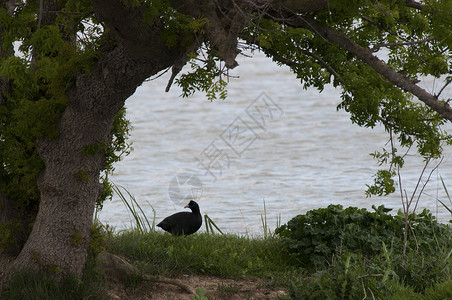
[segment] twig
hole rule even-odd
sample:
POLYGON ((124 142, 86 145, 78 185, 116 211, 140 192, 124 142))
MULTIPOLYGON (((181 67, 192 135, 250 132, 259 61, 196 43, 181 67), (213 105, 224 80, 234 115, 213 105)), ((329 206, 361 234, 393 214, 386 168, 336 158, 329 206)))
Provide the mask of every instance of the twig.
POLYGON ((446 82, 446 84, 442 87, 438 93, 439 94, 434 95, 437 97, 435 98, 439 98, 439 97, 444 90, 452 81, 452 79, 449 78, 446 82))
MULTIPOLYGON (((444 158, 445 157, 442 157, 439 163, 431 170, 427 179, 425 183, 424 183, 422 188, 418 196, 415 207, 413 211, 413 213, 416 209, 422 193, 430 179, 434 171, 439 167, 442 162, 444 158)), ((427 160, 430 161, 430 159, 427 160)))
POLYGON ((413 0, 405 0, 405 5, 408 7, 419 9, 422 9, 425 5, 425 4, 417 2, 413 0))
POLYGON ((382 274, 368 274, 360 276, 359 275, 358 279, 362 279, 370 277, 381 277, 384 275, 382 274))
POLYGON ((422 44, 426 42, 427 42, 438 39, 435 37, 430 37, 422 40, 414 41, 401 42, 389 43, 378 44, 371 48, 370 50, 374 52, 378 51, 381 47, 393 47, 398 46, 411 45, 422 44))
MULTIPOLYGON (((367 299, 367 294, 366 289, 364 283, 364 278, 373 277, 381 277, 384 275, 382 274, 368 274, 360 276, 357 278, 361 280, 362 287, 364 294, 363 300, 367 299)), ((372 296, 372 299, 375 299, 372 291, 369 287, 369 290, 372 296)))
MULTIPOLYGON (((429 159, 427 159, 425 164, 418 179, 414 190, 408 203, 408 207, 411 206, 413 200, 419 186, 422 180, 423 175, 425 172, 426 168, 427 168, 430 161, 430 157, 429 159)), ((429 176, 426 183, 423 186, 419 195, 420 198, 420 195, 424 189, 426 184, 427 184, 428 180, 431 177, 429 176)), ((415 206, 415 209, 412 211, 414 212, 416 208, 415 206)), ((417 207, 417 202, 416 205, 417 207)), ((418 199, 419 201, 419 198, 418 199)), ((407 200, 408 202, 408 199, 407 200)))
POLYGON ((195 294, 195 291, 188 285, 184 283, 183 283, 177 279, 169 279, 157 277, 154 277, 147 275, 143 277, 154 282, 167 284, 174 285, 180 288, 184 291, 190 294, 195 294))
POLYGON ((371 289, 369 288, 368 288, 372 296, 372 299, 376 300, 375 299, 375 297, 371 289))
MULTIPOLYGON (((315 59, 322 66, 334 76, 343 84, 344 82, 341 76, 335 71, 333 67, 332 67, 319 56, 315 54, 303 49, 299 49, 302 53, 315 59)), ((300 64, 294 61, 286 59, 282 57, 273 54, 273 58, 278 61, 289 66, 300 66, 300 64)))
POLYGON ((145 80, 145 82, 152 81, 157 79, 167 73, 171 68, 172 67, 169 67, 166 69, 161 73, 152 78, 149 78, 145 80))
POLYGON ((378 0, 375 5, 368 0, 364 0, 364 2, 365 2, 370 6, 380 11, 386 15, 387 16, 393 16, 390 13, 383 9, 379 3, 378 4, 378 0))
POLYGON ((38 21, 37 28, 40 28, 42 19, 43 11, 43 0, 40 0, 39 3, 39 12, 38 21))

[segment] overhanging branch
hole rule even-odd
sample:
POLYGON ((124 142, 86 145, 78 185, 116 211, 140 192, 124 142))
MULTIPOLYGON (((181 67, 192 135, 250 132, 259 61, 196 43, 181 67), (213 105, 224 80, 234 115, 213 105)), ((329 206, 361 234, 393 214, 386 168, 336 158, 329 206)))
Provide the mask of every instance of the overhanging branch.
POLYGON ((428 92, 417 85, 409 78, 400 74, 373 54, 371 50, 361 46, 354 42, 341 32, 332 28, 319 23, 314 20, 300 17, 297 19, 291 21, 290 25, 296 27, 302 27, 308 29, 322 37, 327 42, 338 45, 345 49, 372 68, 378 73, 403 90, 412 94, 447 120, 452 121, 452 109, 448 103, 439 100, 438 97, 428 92))

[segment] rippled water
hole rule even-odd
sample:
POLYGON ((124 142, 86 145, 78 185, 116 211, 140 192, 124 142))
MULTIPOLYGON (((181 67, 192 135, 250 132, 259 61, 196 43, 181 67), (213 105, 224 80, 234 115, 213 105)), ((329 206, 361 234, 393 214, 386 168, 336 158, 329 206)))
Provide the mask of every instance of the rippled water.
MULTIPOLYGON (((270 228, 275 228, 278 217, 283 223, 298 214, 334 203, 347 206, 369 207, 382 204, 396 210, 402 207, 399 192, 387 197, 365 197, 366 184, 371 184, 373 175, 379 168, 369 154, 383 147, 389 138, 382 128, 366 129, 352 124, 347 113, 335 110, 340 101, 340 91, 328 86, 322 94, 312 89, 304 90, 294 75, 286 68, 276 66, 261 54, 256 54, 252 59, 242 58, 232 74, 241 77, 230 81, 227 101, 209 102, 201 92, 187 99, 180 98, 180 88, 174 85, 169 93, 164 92, 168 76, 144 83, 126 103, 129 118, 133 126, 132 137, 134 152, 117 165, 112 180, 133 194, 151 219, 153 215, 150 204, 155 209, 157 222, 169 214, 182 210, 185 204, 170 198, 169 189, 175 197, 175 176, 184 173, 195 174, 202 184, 202 189, 193 188, 193 181, 181 186, 180 195, 194 193, 203 213, 207 213, 224 232, 261 234, 265 200, 266 218, 270 228), (269 106, 259 116, 253 108, 256 104, 269 106), (240 128, 240 134, 233 128, 240 128)), ((452 191, 452 168, 451 148, 446 149, 444 162, 432 173, 429 183, 419 201, 419 208, 428 207, 443 221, 448 221, 449 215, 436 199, 448 201, 439 179, 440 175, 452 191)), ((116 198, 110 202, 106 202, 99 216, 102 221, 120 229, 132 225, 132 218, 120 200, 116 198)), ((414 156, 408 158, 402 173, 403 187, 410 197, 423 167, 423 160, 414 156)), ((431 81, 423 86, 429 90, 434 89, 435 82, 431 81)), ((434 161, 424 177, 424 182, 435 163, 434 161)))

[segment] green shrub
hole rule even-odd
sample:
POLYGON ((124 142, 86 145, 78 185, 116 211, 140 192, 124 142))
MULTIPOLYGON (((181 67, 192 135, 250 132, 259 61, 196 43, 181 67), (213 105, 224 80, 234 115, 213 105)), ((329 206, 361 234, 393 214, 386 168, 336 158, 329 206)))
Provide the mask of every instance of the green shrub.
POLYGON ((355 264, 350 261, 351 255, 347 258, 337 262, 329 268, 317 272, 308 277, 300 279, 298 282, 293 282, 289 290, 290 296, 294 299, 310 299, 314 300, 333 299, 361 299, 364 297, 360 287, 361 283, 357 278, 355 271, 351 270, 349 266, 358 267, 362 264, 355 264))
POLYGON ((404 295, 413 294, 414 299, 422 296, 424 292, 440 292, 432 287, 451 278, 452 231, 447 225, 438 223, 429 211, 425 210, 418 214, 408 215, 409 228, 405 250, 404 245, 405 216, 400 212, 396 215, 389 214, 389 209, 380 206, 372 212, 354 207, 344 209, 339 205, 331 205, 326 208, 317 209, 295 217, 286 224, 276 229, 276 233, 281 237, 284 250, 290 253, 290 259, 293 264, 307 268, 313 273, 311 279, 303 280, 292 286, 292 297, 299 299, 356 299, 365 297, 363 287, 382 298, 404 299, 404 295))
MULTIPOLYGON (((289 289, 289 295, 294 299, 307 299, 311 300, 336 299, 383 299, 404 300, 408 299, 412 300, 421 299, 449 299, 447 298, 426 298, 420 293, 416 292, 413 287, 400 281, 398 275, 390 269, 384 270, 380 273, 374 273, 370 272, 370 268, 366 261, 362 256, 348 253, 328 267, 315 273, 311 277, 306 277, 292 283, 289 289)), ((430 294, 448 295, 447 293, 443 293, 437 289, 431 289, 430 294)))
MULTIPOLYGON (((315 267, 320 268, 332 263, 334 258, 348 252, 359 252, 366 258, 370 258, 381 253, 383 243, 390 246, 397 253, 402 253, 405 224, 405 218, 401 212, 394 216, 389 213, 390 209, 381 206, 377 208, 373 206, 374 212, 370 212, 363 208, 349 207, 344 209, 341 205, 330 205, 326 208, 322 208, 309 211, 305 214, 296 216, 287 223, 276 229, 276 234, 283 238, 283 244, 291 254, 296 263, 306 268, 315 267)), ((421 214, 409 214, 409 228, 407 244, 407 254, 411 251, 422 252, 429 255, 439 250, 443 252, 451 247, 451 231, 448 226, 438 223, 428 210, 424 210, 421 214)))
POLYGON ((350 207, 345 209, 340 205, 330 205, 326 208, 322 208, 309 211, 305 214, 296 216, 287 223, 276 229, 276 234, 283 238, 283 242, 293 256, 301 265, 306 267, 315 266, 319 267, 323 266, 327 263, 331 263, 334 255, 339 254, 358 251, 367 255, 373 255, 380 252, 383 242, 390 244, 394 237, 401 238, 402 236, 403 220, 393 217, 386 212, 390 211, 382 206, 375 208, 375 212, 369 212, 365 209, 359 209, 355 207, 350 207))

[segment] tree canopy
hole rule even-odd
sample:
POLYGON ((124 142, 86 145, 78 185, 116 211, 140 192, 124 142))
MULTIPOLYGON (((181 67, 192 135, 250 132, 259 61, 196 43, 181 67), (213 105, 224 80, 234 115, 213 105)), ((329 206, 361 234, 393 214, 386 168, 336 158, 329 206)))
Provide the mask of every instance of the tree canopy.
POLYGON ((278 64, 288 65, 304 87, 316 87, 321 91, 327 83, 342 89, 340 108, 349 112, 352 122, 367 127, 384 126, 391 140, 388 149, 374 154, 381 163, 388 163, 388 167, 378 172, 373 186, 369 187, 369 194, 386 194, 394 191, 393 175, 403 164, 404 152, 394 146, 395 142, 407 150, 414 146, 425 159, 441 157, 443 143, 451 143, 451 136, 441 127, 452 120, 452 109, 443 92, 452 80, 452 2, 447 0, 367 0, 361 1, 329 0, 237 0, 231 1, 113 0, 36 0, 21 2, 10 0, 3 3, 0 12, 0 160, 0 242, 2 249, 17 256, 15 267, 48 267, 81 275, 90 239, 93 209, 112 193, 107 178, 114 162, 127 150, 128 123, 124 115, 124 102, 144 80, 167 70, 173 72, 166 89, 174 83, 180 85, 185 97, 199 90, 205 92, 210 100, 226 97, 228 70, 237 67, 236 57, 246 48, 261 50, 278 64), (426 91, 419 83, 429 75, 442 83, 437 91, 426 91))

